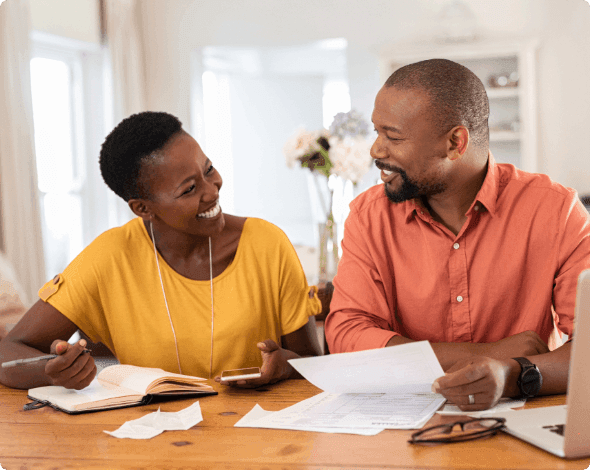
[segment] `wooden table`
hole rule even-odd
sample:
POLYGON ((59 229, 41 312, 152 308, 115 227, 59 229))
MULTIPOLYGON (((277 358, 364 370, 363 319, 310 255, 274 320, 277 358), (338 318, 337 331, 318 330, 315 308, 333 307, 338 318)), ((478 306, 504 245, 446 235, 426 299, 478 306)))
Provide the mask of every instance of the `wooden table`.
MULTIPOLYGON (((375 436, 361 436, 261 429, 233 428, 234 424, 258 402, 266 410, 279 410, 321 392, 305 380, 292 380, 259 390, 234 390, 215 384, 220 395, 200 399, 204 421, 187 431, 166 432, 150 440, 115 439, 102 431, 115 430, 126 421, 137 418, 160 407, 162 411, 177 411, 190 405, 195 400, 183 400, 139 407, 79 415, 68 415, 49 408, 27 411, 21 409, 27 401, 25 391, 13 390, 0 386, 0 464, 5 469, 63 469, 68 468, 121 469, 186 469, 190 468, 227 470, 246 469, 275 470, 298 469, 329 470, 342 469, 467 469, 475 468, 498 469, 586 469, 590 464, 590 459, 568 461, 556 457, 503 433, 485 440, 428 447, 410 445, 407 441, 412 431, 386 430, 375 436)), ((530 401, 526 407, 564 404, 565 396, 540 398, 530 401)), ((454 419, 435 415, 429 425, 454 419)))

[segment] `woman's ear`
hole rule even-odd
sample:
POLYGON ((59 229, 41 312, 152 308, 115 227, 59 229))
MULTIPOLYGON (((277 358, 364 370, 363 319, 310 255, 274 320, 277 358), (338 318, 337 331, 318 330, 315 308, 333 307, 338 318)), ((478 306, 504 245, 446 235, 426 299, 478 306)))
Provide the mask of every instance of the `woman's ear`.
POLYGON ((146 201, 142 199, 131 199, 127 202, 132 212, 146 221, 153 219, 153 214, 146 203, 146 201))

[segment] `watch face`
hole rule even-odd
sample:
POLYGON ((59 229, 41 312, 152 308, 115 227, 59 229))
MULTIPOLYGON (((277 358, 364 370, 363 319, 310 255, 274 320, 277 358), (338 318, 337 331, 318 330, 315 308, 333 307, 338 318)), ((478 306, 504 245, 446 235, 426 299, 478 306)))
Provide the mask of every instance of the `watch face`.
POLYGON ((521 386, 521 391, 527 395, 532 396, 537 395, 541 388, 542 382, 541 375, 537 368, 533 367, 526 370, 522 373, 520 378, 521 386))

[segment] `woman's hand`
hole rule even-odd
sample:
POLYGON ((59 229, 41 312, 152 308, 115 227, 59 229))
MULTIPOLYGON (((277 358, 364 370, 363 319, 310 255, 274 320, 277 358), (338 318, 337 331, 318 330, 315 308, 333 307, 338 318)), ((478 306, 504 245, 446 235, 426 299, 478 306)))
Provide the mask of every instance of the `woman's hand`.
POLYGON ((261 377, 254 379, 240 380, 233 382, 221 382, 219 375, 214 380, 219 383, 242 388, 254 388, 268 384, 272 384, 290 377, 293 371, 292 367, 286 360, 299 356, 291 352, 279 347, 276 342, 271 339, 267 339, 256 344, 261 352, 262 358, 261 377))
POLYGON ((59 385, 69 389, 74 389, 79 390, 88 386, 92 381, 96 375, 97 369, 93 359, 89 354, 85 352, 86 340, 83 339, 73 345, 61 340, 54 340, 51 346, 51 353, 59 356, 48 361, 45 367, 45 374, 50 377, 54 385, 59 385))

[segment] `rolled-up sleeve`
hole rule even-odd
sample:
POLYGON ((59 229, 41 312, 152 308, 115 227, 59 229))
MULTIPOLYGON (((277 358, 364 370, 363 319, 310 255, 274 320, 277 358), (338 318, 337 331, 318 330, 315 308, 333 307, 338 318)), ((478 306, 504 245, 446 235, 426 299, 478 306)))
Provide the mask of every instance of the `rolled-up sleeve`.
POLYGON ((573 334, 573 328, 577 281, 581 272, 590 268, 590 223, 588 214, 575 193, 571 197, 565 199, 561 213, 557 243, 558 247, 558 258, 557 263, 559 267, 555 277, 553 293, 553 304, 556 315, 556 325, 559 330, 569 335, 573 334))
POLYGON ((361 220, 361 211, 352 203, 351 212, 346 221, 342 248, 343 252, 334 281, 334 292, 325 326, 328 345, 332 353, 349 352, 384 347, 391 338, 397 334, 393 311, 395 304, 392 273, 384 276, 382 264, 387 261, 382 259, 375 262, 375 257, 379 255, 374 239, 370 240, 367 232, 371 230, 370 220, 361 220))

